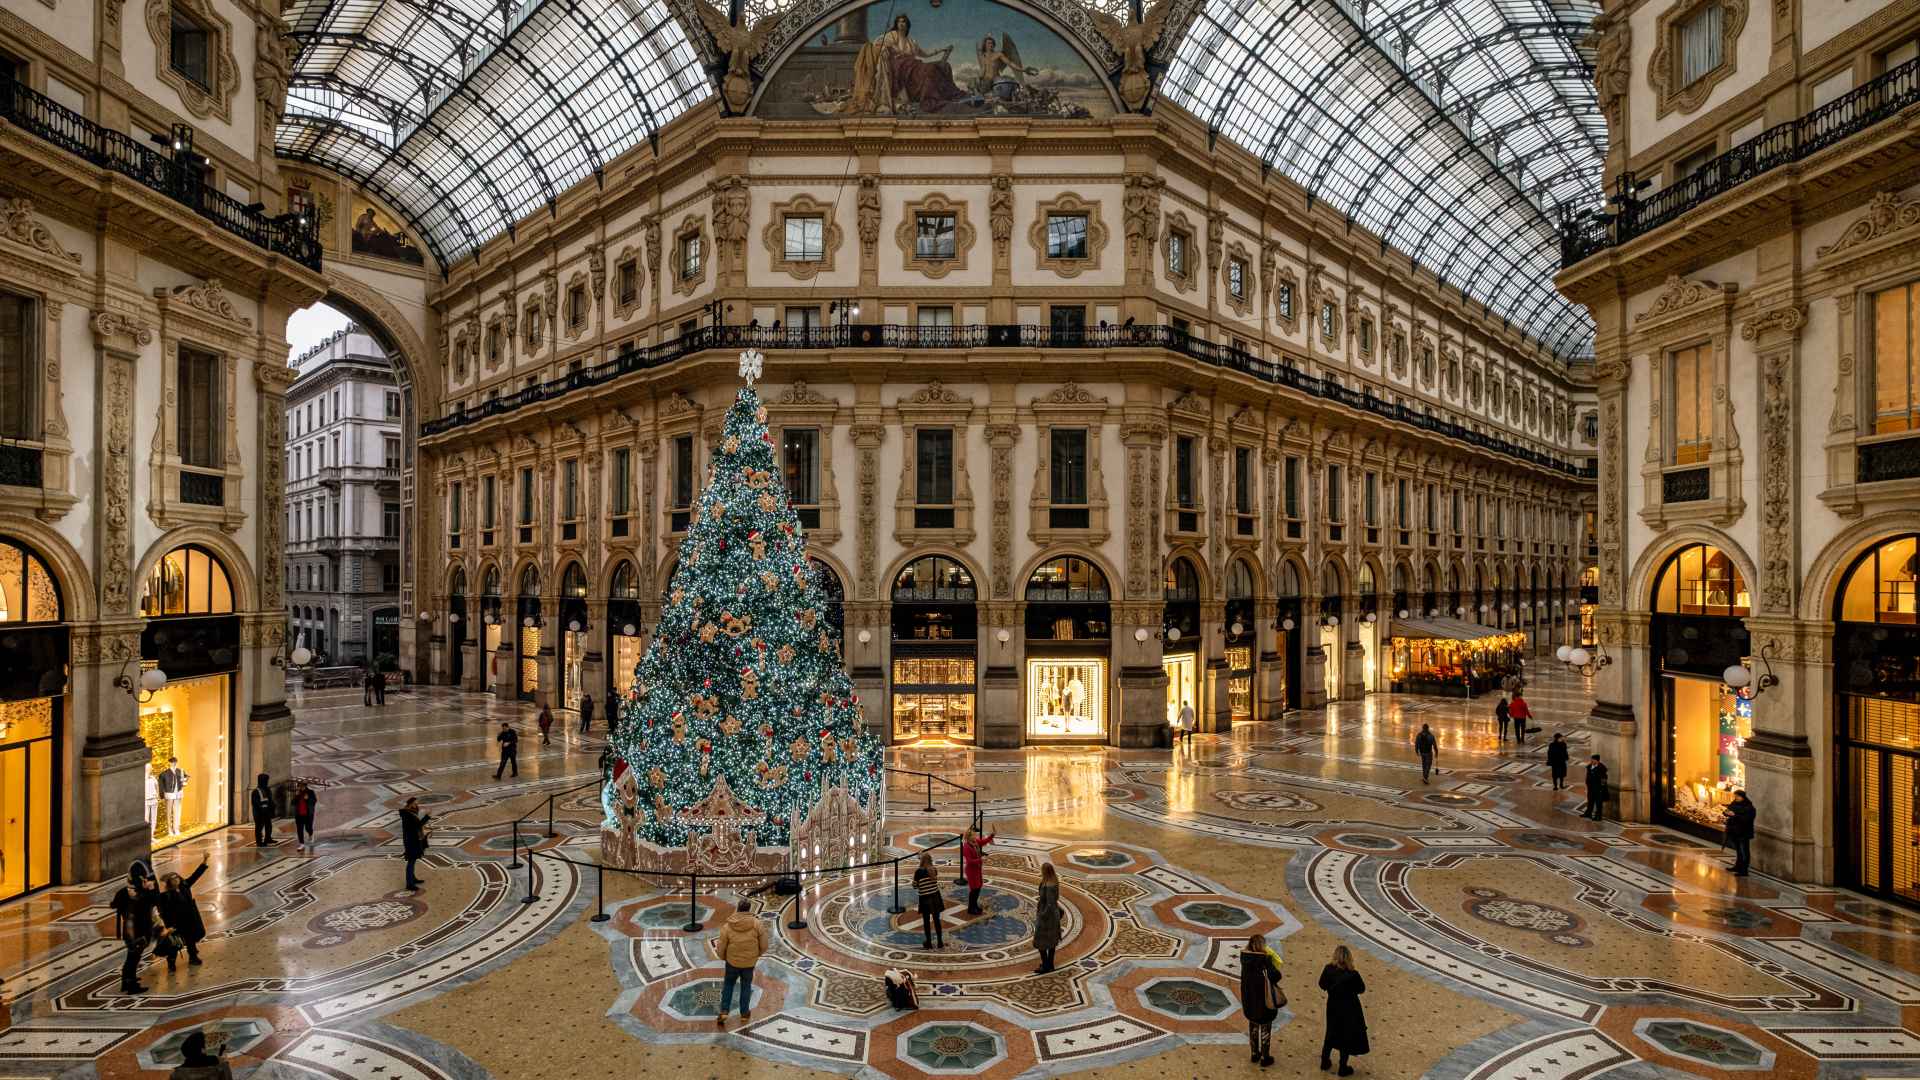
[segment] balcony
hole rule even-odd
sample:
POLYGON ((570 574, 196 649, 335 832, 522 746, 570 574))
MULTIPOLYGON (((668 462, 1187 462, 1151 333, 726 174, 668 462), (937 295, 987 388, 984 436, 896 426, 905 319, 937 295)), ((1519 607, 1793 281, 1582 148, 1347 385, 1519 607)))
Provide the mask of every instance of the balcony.
MULTIPOLYGON (((1563 270, 1607 249, 1652 232, 1698 206, 1779 167, 1801 161, 1920 102, 1920 58, 1901 65, 1797 119, 1780 124, 1710 160, 1681 180, 1643 200, 1630 196, 1616 200, 1614 214, 1570 215, 1562 221, 1561 262, 1563 270)), ((1634 178, 1625 173, 1623 186, 1630 189, 1634 178)))
POLYGON ((379 490, 398 491, 400 469, 395 467, 355 466, 328 466, 320 469, 316 475, 316 482, 322 486, 337 490, 344 483, 371 483, 379 490))
POLYGON ((321 248, 316 232, 290 215, 269 217, 205 183, 198 170, 185 166, 120 132, 109 130, 11 78, 0 80, 0 117, 19 129, 102 168, 173 199, 221 229, 267 251, 287 257, 314 271, 321 268, 321 248))
POLYGON ((399 551, 400 542, 398 537, 383 537, 357 536, 351 537, 327 536, 286 542, 285 549, 288 554, 375 554, 399 551))
POLYGON ((1208 341, 1165 325, 1057 329, 1042 325, 995 324, 943 327, 861 324, 801 329, 730 325, 700 327, 660 345, 636 348, 605 362, 422 423, 420 433, 428 438, 549 401, 566 398, 635 372, 651 370, 705 351, 753 348, 790 351, 915 350, 1160 348, 1209 365, 1340 405, 1575 478, 1581 474, 1575 463, 1305 373, 1289 364, 1275 363, 1233 346, 1208 341))

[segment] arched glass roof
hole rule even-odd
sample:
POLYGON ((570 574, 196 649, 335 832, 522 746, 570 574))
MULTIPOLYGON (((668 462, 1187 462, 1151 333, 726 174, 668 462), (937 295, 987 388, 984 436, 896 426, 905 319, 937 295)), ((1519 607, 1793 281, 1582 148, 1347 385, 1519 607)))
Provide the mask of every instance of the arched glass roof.
POLYGON ((1585 311, 1558 295, 1551 281, 1558 267, 1557 208, 1599 191, 1607 136, 1590 77, 1591 55, 1579 42, 1600 10, 1596 0, 1208 0, 1180 42, 1159 91, 1334 207, 1564 359, 1591 354, 1593 326, 1585 311))
POLYGON ((331 167, 368 185, 409 218, 443 266, 540 208, 673 119, 709 92, 709 84, 681 25, 660 0, 523 0, 515 4, 479 0, 292 0, 286 18, 297 53, 276 145, 281 156, 331 167))

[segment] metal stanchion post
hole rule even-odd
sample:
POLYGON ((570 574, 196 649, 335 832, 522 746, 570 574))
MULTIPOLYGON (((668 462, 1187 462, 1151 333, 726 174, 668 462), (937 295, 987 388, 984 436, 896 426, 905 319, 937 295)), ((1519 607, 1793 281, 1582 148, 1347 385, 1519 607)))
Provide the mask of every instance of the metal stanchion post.
POLYGON ((590 920, 597 923, 608 921, 610 917, 604 910, 604 866, 596 866, 596 913, 590 920))
POLYGON ((895 915, 902 914, 905 910, 900 902, 899 891, 899 859, 893 861, 893 877, 892 904, 888 910, 889 914, 895 915))
POLYGON ((803 902, 805 889, 804 878, 800 877, 800 887, 794 897, 793 917, 787 924, 787 928, 791 930, 802 930, 807 928, 808 924, 804 916, 803 902))
POLYGON ((518 820, 513 825, 513 860, 509 864, 508 869, 519 869, 522 865, 520 861, 520 842, 518 830, 518 820))
POLYGON ((932 776, 930 773, 926 775, 926 803, 925 812, 931 813, 935 810, 931 792, 932 776))
POLYGON ((547 800, 548 820, 548 828, 546 834, 547 838, 552 838, 556 836, 554 825, 554 795, 549 795, 547 800))
POLYGON ((688 922, 682 929, 690 933, 702 930, 703 926, 698 917, 697 900, 697 891, 698 875, 690 875, 688 922))
POLYGON ((534 865, 534 858, 530 849, 528 850, 526 861, 527 893, 520 901, 524 904, 532 904, 537 898, 533 885, 534 865))

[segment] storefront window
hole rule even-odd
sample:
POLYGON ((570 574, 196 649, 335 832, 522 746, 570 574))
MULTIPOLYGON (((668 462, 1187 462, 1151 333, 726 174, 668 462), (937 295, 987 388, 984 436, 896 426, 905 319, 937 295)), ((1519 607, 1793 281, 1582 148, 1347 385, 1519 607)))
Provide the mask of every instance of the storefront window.
MULTIPOLYGON (((642 655, 639 633, 641 618, 636 570, 632 562, 623 560, 614 570, 609 587, 606 619, 608 626, 609 685, 615 695, 626 696, 634 682, 636 666, 642 655)), ((613 715, 615 705, 609 700, 606 710, 609 716, 613 715)))
POLYGON ((54 748, 56 698, 42 697, 24 700, 0 701, 0 849, 7 856, 0 864, 0 901, 52 883, 54 748))
POLYGON ((968 742, 974 739, 975 661, 970 657, 945 657, 920 656, 894 659, 892 666, 894 734, 898 741, 939 738, 968 742))
POLYGON ((1725 812, 1734 791, 1742 789, 1746 779, 1739 751, 1752 729, 1752 703, 1713 680, 1675 677, 1671 680, 1673 729, 1670 810, 1687 820, 1712 829, 1723 829, 1725 812))
MULTIPOLYGON (((969 743, 975 738, 975 636, 977 632, 976 589, 971 573, 957 561, 932 555, 909 564, 897 576, 893 587, 891 693, 895 742, 936 738, 969 743)), ((816 574, 839 581, 828 566, 815 563, 816 574)))
POLYGON ((1104 738, 1106 731, 1106 660, 1094 658, 1076 659, 1031 659, 1027 667, 1028 707, 1028 735, 1035 738, 1104 738))
POLYGON ((1915 584, 1920 580, 1920 536, 1906 534, 1886 539, 1861 556, 1836 594, 1833 674, 1836 692, 1836 783, 1849 808, 1837 831, 1837 874, 1843 883, 1891 899, 1920 905, 1920 626, 1916 626, 1915 584))
POLYGON ((531 626, 522 626, 519 637, 519 694, 530 701, 540 688, 538 656, 541 647, 542 627, 537 625, 531 626))
POLYGON ((171 682, 139 707, 140 734, 149 751, 146 787, 146 810, 155 846, 168 845, 223 827, 228 821, 225 795, 228 789, 230 676, 222 674, 171 682))
POLYGON ((1232 720, 1236 722, 1250 721, 1253 717, 1252 695, 1254 652, 1250 645, 1235 645, 1227 648, 1225 657, 1230 673, 1228 685, 1229 705, 1232 720))
POLYGON ((1167 722, 1171 726, 1177 722, 1183 708, 1190 707, 1198 714, 1197 694, 1198 690, 1197 663, 1195 655, 1190 652, 1163 657, 1163 669, 1168 679, 1166 702, 1167 722))

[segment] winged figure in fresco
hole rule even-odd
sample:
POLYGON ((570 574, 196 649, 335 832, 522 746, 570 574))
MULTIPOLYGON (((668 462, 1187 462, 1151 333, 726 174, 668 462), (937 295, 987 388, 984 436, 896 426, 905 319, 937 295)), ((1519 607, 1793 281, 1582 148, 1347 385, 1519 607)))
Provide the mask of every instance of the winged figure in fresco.
POLYGON ((744 114, 751 99, 753 87, 750 63, 759 55, 781 20, 781 13, 776 12, 761 18, 747 29, 744 9, 739 24, 729 22, 726 16, 704 0, 696 0, 694 5, 714 41, 716 49, 728 57, 728 65, 721 84, 722 94, 730 111, 735 115, 744 114))
POLYGON ((1124 22, 1112 15, 1095 10, 1088 11, 1097 30, 1121 56, 1119 87, 1122 100, 1129 110, 1140 111, 1152 89, 1151 79, 1146 68, 1146 54, 1163 34, 1173 0, 1155 0, 1139 22, 1124 22))
POLYGON ((1038 69, 1024 65, 1017 45, 1011 35, 1003 31, 997 40, 991 33, 985 36, 977 48, 980 88, 983 93, 990 93, 995 83, 1004 77, 1024 87, 1026 76, 1038 74, 1038 69))

